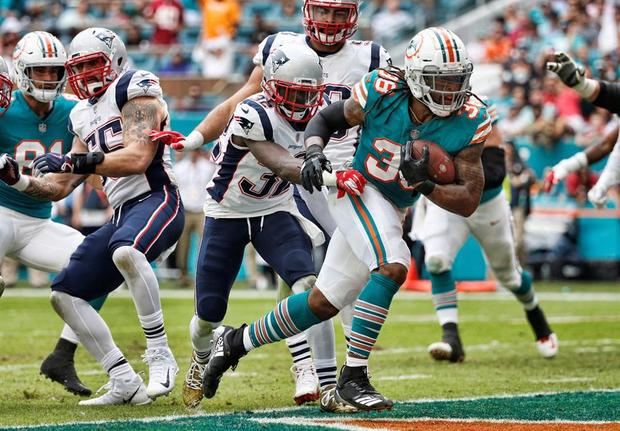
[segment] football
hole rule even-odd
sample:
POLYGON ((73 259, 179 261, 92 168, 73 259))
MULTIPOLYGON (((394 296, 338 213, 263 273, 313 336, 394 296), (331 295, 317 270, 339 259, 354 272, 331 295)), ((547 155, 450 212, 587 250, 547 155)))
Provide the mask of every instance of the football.
POLYGON ((455 182, 456 173, 454 163, 451 156, 439 145, 431 141, 421 140, 417 140, 413 142, 412 151, 412 155, 418 160, 422 155, 423 148, 428 145, 429 149, 429 154, 428 173, 431 180, 438 184, 451 184, 455 182))

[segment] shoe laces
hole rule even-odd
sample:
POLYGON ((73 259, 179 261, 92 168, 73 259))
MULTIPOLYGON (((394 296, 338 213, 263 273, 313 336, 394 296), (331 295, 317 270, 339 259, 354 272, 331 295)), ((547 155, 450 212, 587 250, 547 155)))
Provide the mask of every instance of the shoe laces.
POLYGON ((355 376, 350 379, 351 384, 355 386, 358 391, 368 394, 379 394, 379 392, 374 388, 370 382, 370 376, 367 371, 366 373, 360 373, 359 375, 355 376))
POLYGON ((297 365, 293 364, 291 370, 295 376, 296 382, 302 382, 305 384, 313 384, 317 381, 316 372, 313 364, 301 365, 297 365))
POLYGON ((149 373, 151 377, 155 374, 163 374, 167 370, 169 365, 175 362, 168 350, 164 348, 148 348, 142 356, 143 362, 147 363, 149 367, 149 373))
POLYGON ((207 364, 202 364, 196 361, 194 356, 192 356, 190 367, 188 371, 185 383, 187 387, 193 389, 198 390, 202 390, 202 378, 204 374, 207 364))

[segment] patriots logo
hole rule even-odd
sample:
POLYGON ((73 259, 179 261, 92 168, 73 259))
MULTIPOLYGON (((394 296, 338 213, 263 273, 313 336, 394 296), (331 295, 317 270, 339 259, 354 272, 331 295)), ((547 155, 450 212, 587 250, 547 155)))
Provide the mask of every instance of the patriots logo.
POLYGON ((104 32, 106 33, 99 33, 95 34, 95 38, 96 37, 100 40, 105 43, 107 47, 111 49, 113 41, 115 37, 114 35, 108 32, 104 32))
POLYGON ((143 90, 145 94, 147 93, 150 87, 158 84, 158 82, 154 79, 145 79, 135 84, 143 90))
POLYGON ((234 120, 241 126, 244 131, 247 136, 255 123, 251 121, 244 117, 238 116, 234 116, 234 120))
POLYGON ((271 54, 272 58, 272 73, 275 73, 279 68, 290 60, 285 54, 282 50, 277 50, 271 54))

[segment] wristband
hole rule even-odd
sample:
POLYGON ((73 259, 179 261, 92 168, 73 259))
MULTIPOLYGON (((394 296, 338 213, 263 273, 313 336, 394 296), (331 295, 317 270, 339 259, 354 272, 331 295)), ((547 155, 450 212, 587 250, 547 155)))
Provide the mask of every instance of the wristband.
POLYGON ((204 136, 199 131, 195 130, 193 130, 186 138, 184 148, 194 150, 200 148, 204 143, 204 136))
POLYGON ((597 81, 589 78, 585 78, 580 82, 572 88, 578 92, 583 98, 589 100, 596 91, 598 87, 597 81))
POLYGON ((331 173, 327 171, 323 171, 322 174, 323 184, 330 187, 337 186, 337 179, 335 171, 331 173))
POLYGON ((426 196, 427 196, 432 193, 435 188, 436 184, 433 182, 429 180, 425 180, 415 187, 415 190, 420 193, 426 196))
POLYGON ((26 175, 20 175, 19 179, 15 184, 11 185, 11 187, 21 192, 23 192, 30 184, 30 177, 26 175))

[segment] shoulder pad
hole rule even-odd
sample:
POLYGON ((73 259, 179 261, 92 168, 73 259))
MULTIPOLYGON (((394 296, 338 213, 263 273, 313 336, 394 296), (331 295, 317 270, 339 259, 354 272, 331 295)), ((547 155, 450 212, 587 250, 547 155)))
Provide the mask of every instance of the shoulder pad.
POLYGON ((273 128, 267 110, 268 108, 259 102, 250 97, 237 105, 233 117, 229 126, 233 135, 239 136, 254 141, 273 141, 273 128))
POLYGON ((127 70, 116 83, 116 100, 119 111, 121 110, 126 102, 134 98, 143 96, 161 98, 163 97, 163 92, 160 86, 158 77, 150 72, 142 70, 127 70))
POLYGON ((388 69, 377 69, 364 75, 360 81, 353 87, 352 96, 362 107, 366 111, 373 105, 376 100, 382 96, 393 94, 394 90, 402 89, 407 84, 397 75, 388 69))
POLYGON ((270 53, 276 48, 284 44, 290 43, 294 43, 301 34, 290 32, 280 32, 268 36, 260 43, 257 52, 253 58, 253 65, 263 67, 270 53))

